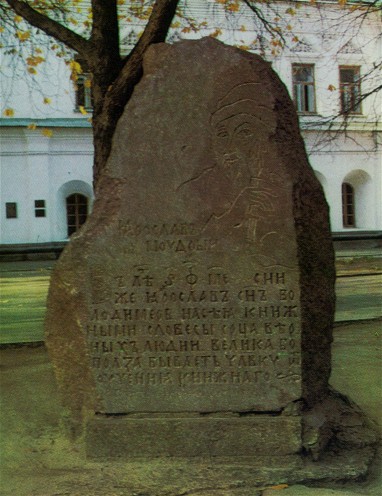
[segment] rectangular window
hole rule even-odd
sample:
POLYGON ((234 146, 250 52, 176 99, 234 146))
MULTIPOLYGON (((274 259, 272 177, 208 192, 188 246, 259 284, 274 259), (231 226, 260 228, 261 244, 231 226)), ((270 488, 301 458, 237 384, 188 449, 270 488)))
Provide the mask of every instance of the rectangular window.
POLYGON ((17 203, 13 202, 8 202, 5 204, 6 208, 6 218, 8 219, 17 218, 17 203))
POLYGON ((80 110, 80 106, 81 107, 88 111, 92 110, 93 106, 92 101, 91 83, 90 74, 85 73, 79 75, 75 85, 76 106, 76 110, 80 110))
POLYGON ((355 227, 355 201, 354 188, 348 183, 342 183, 342 200, 343 222, 343 227, 355 227))
POLYGON ((81 111, 83 107, 87 111, 92 111, 93 107, 92 92, 92 81, 91 74, 89 71, 88 65, 85 60, 75 57, 75 61, 80 67, 77 74, 76 78, 74 79, 75 91, 75 111, 81 111))
POLYGON ((298 64, 292 64, 293 90, 293 95, 296 108, 298 113, 316 113, 315 93, 314 70, 314 65, 298 64))
POLYGON ((46 213, 45 200, 35 200, 34 205, 35 203, 35 217, 46 217, 46 213))
POLYGON ((344 114, 361 114, 361 101, 360 78, 360 67, 341 66, 339 67, 340 89, 340 98, 341 112, 344 114))

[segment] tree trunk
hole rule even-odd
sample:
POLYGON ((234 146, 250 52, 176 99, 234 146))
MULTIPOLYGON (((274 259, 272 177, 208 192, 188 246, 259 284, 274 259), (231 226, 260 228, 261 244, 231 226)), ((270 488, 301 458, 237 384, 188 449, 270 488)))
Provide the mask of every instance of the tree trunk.
POLYGON ((124 108, 131 96, 135 86, 141 78, 143 73, 143 56, 148 47, 154 43, 164 42, 172 21, 174 17, 179 0, 156 0, 149 20, 141 37, 132 51, 122 62, 122 66, 117 77, 105 88, 102 77, 111 73, 107 71, 100 74, 94 67, 94 99, 93 126, 94 148, 94 163, 93 176, 95 187, 101 173, 105 166, 111 150, 112 140, 117 123, 123 112, 124 108))
POLYGON ((119 26, 117 6, 117 0, 91 0, 93 18, 91 39, 85 39, 46 15, 39 12, 22 0, 5 0, 11 9, 31 24, 78 53, 79 57, 86 61, 92 75, 93 108, 93 130, 94 152, 93 181, 95 186, 100 175, 105 166, 110 153, 112 140, 117 123, 136 85, 142 77, 142 68, 143 56, 148 47, 154 43, 164 42, 177 8, 179 0, 155 0, 151 15, 139 40, 130 54, 123 61, 120 56, 119 37, 119 26))

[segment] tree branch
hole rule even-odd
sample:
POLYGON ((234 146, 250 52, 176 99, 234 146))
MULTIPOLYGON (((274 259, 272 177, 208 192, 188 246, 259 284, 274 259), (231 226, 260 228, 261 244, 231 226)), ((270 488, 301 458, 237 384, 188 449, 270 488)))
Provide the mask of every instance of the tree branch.
POLYGON ((108 89, 103 100, 100 112, 93 121, 94 140, 95 148, 94 177, 96 182, 100 172, 104 166, 109 155, 111 147, 111 138, 115 129, 115 125, 122 114, 125 106, 132 94, 135 86, 141 78, 143 73, 143 56, 148 47, 152 44, 165 41, 166 36, 176 11, 179 0, 156 0, 150 18, 140 39, 130 54, 124 59, 122 67, 118 76, 108 89))
POLYGON ((116 0, 91 0, 92 10, 92 28, 91 41, 94 49, 98 50, 98 58, 103 59, 107 58, 112 60, 112 64, 115 64, 119 71, 121 61, 120 60, 119 31, 118 19, 117 2, 116 0))
POLYGON ((261 22, 263 25, 266 31, 273 37, 277 36, 278 37, 285 43, 285 39, 282 33, 275 28, 270 21, 266 18, 261 9, 252 4, 250 0, 242 0, 245 5, 250 9, 261 22))
POLYGON ((90 47, 90 42, 84 38, 57 22, 45 15, 40 13, 25 2, 18 0, 5 0, 10 7, 19 15, 23 17, 28 23, 39 29, 40 29, 50 36, 63 43, 78 53, 85 53, 90 47))
POLYGON ((142 35, 132 51, 124 60, 124 64, 134 64, 133 60, 141 58, 150 44, 164 42, 166 38, 168 31, 175 14, 179 0, 156 0, 150 17, 142 35))
POLYGON ((127 101, 133 90, 135 85, 141 77, 142 73, 142 65, 144 53, 151 44, 164 42, 169 28, 174 17, 179 0, 156 0, 152 13, 142 35, 133 50, 123 61, 124 65, 118 77, 105 97, 104 110, 107 111, 109 105, 116 101, 115 94, 124 94, 124 105, 127 101))

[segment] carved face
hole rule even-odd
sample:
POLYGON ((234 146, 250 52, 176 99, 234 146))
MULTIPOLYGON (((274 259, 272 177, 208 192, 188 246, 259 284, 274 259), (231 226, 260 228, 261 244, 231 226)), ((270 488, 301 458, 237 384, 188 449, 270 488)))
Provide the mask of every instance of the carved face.
POLYGON ((214 150, 218 163, 219 168, 229 179, 235 181, 244 178, 256 177, 260 172, 259 149, 260 139, 259 135, 263 134, 259 127, 259 122, 253 115, 242 113, 221 119, 215 124, 213 141, 214 145, 214 150))

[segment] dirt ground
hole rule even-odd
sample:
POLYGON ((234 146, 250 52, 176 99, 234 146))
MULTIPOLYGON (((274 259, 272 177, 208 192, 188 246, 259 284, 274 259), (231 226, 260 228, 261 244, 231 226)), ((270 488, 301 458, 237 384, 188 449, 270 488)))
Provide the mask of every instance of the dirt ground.
MULTIPOLYGON (((74 443, 64 436, 65 421, 57 394, 53 373, 44 347, 1 348, 1 405, 0 416, 1 438, 1 476, 0 495, 5 496, 134 496, 256 496, 261 494, 265 496, 280 494, 284 496, 325 496, 338 495, 381 496, 382 478, 380 467, 380 459, 374 464, 369 478, 363 482, 353 482, 337 487, 310 488, 305 486, 256 486, 256 480, 244 479, 240 481, 238 474, 243 468, 238 466, 237 473, 232 475, 232 484, 222 484, 219 478, 219 471, 206 461, 194 464, 178 461, 167 465, 159 460, 146 463, 138 462, 121 462, 105 463, 86 461, 81 441, 74 443)), ((336 327, 333 349, 333 369, 331 383, 339 391, 351 397, 364 411, 382 434, 382 418, 381 320, 356 322, 336 327)))

